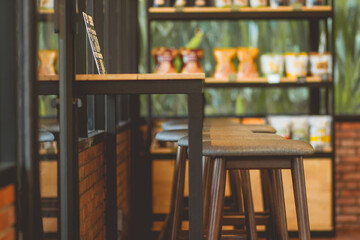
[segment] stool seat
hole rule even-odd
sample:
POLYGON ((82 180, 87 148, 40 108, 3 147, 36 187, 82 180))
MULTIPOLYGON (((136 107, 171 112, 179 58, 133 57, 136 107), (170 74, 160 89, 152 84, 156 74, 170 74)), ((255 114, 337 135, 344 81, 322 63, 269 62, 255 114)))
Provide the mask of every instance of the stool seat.
MULTIPOLYGON (((186 119, 177 119, 173 120, 169 120, 162 123, 162 126, 163 130, 172 130, 177 129, 181 130, 182 129, 188 128, 188 120, 186 119)), ((205 118, 204 121, 204 125, 226 125, 224 124, 238 125, 241 123, 234 119, 220 118, 205 118)))
POLYGON ((171 130, 188 130, 188 124, 186 123, 180 123, 176 124, 162 125, 162 129, 166 131, 171 130))
POLYGON ((238 124, 234 125, 230 124, 231 125, 221 125, 207 126, 205 125, 203 129, 205 131, 215 131, 234 130, 248 130, 254 133, 276 133, 276 130, 272 127, 269 125, 246 125, 238 124))
POLYGON ((55 139, 54 135, 50 132, 44 129, 39 129, 39 130, 38 134, 39 132, 38 141, 41 142, 51 142, 55 140, 55 139))
MULTIPOLYGON (((254 124, 244 125, 230 120, 222 119, 217 120, 213 119, 206 119, 204 122, 204 126, 203 130, 214 129, 221 128, 221 129, 225 128, 247 129, 255 133, 275 133, 276 131, 274 128, 269 125, 260 125, 254 124)), ((187 130, 188 128, 188 124, 187 119, 179 119, 177 120, 172 120, 162 123, 162 126, 163 130, 187 130)))
POLYGON ((297 140, 268 139, 259 138, 257 139, 252 139, 245 138, 234 141, 233 139, 226 140, 222 140, 212 139, 209 141, 203 141, 203 155, 208 156, 228 157, 235 156, 306 156, 314 154, 315 150, 309 143, 303 141, 297 140))
MULTIPOLYGON (((249 140, 253 140, 258 141, 259 139, 280 140, 286 140, 282 136, 274 134, 260 133, 254 133, 250 132, 243 131, 245 132, 229 132, 207 133, 203 132, 203 142, 208 142, 213 140, 214 139, 217 141, 231 142, 231 143, 235 142, 240 142, 249 140)), ((188 147, 189 143, 189 139, 188 136, 186 136, 178 140, 178 145, 184 147, 188 147)))
POLYGON ((176 142, 182 138, 188 135, 188 131, 186 130, 170 130, 168 131, 163 131, 156 134, 155 138, 157 141, 172 142, 176 142))

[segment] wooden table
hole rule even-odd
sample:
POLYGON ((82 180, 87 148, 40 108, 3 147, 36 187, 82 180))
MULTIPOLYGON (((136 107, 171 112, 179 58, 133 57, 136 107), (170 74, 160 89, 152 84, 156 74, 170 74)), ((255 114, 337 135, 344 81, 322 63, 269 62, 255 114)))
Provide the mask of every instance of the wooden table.
MULTIPOLYGON (((190 240, 197 240, 202 239, 203 234, 202 205, 202 147, 203 101, 202 93, 205 74, 109 74, 107 75, 76 75, 76 81, 73 81, 73 86, 74 96, 97 95, 107 95, 107 105, 106 109, 107 121, 105 130, 112 135, 116 135, 115 108, 115 96, 123 94, 188 94, 189 142, 189 234, 190 240)), ((116 145, 109 146, 112 150, 111 158, 107 160, 107 177, 109 184, 107 184, 107 189, 112 191, 111 199, 107 199, 112 205, 112 210, 116 209, 116 160, 116 145)), ((39 76, 39 94, 58 94, 58 76, 39 76)), ((116 224, 116 211, 113 211, 113 219, 116 224)))

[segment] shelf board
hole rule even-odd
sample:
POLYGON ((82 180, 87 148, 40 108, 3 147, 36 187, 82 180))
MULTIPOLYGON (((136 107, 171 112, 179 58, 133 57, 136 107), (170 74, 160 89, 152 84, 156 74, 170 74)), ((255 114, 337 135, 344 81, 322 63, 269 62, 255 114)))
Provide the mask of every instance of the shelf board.
POLYGON ((43 21, 44 22, 49 21, 53 21, 54 15, 54 10, 52 9, 40 9, 39 12, 39 21, 43 21))
MULTIPOLYGON (((204 73, 189 73, 183 74, 177 73, 163 74, 159 74, 152 73, 148 74, 76 74, 76 81, 124 81, 135 80, 133 81, 142 80, 160 80, 158 81, 165 80, 197 80, 206 78, 204 73)), ((59 75, 38 75, 38 82, 51 81, 59 81, 59 75)))
MULTIPOLYGON (((220 80, 212 78, 206 78, 204 86, 207 88, 243 88, 247 87, 270 88, 296 88, 300 87, 315 88, 320 88, 325 87, 329 88, 333 86, 333 81, 323 81, 318 77, 307 77, 305 82, 297 82, 298 79, 282 78, 280 83, 276 84, 272 84, 268 83, 266 78, 261 78, 243 79, 232 82, 225 80, 220 80)), ((150 80, 154 79, 163 80, 167 80, 171 79, 176 80, 184 80, 199 79, 203 78, 203 74, 163 74, 116 74, 102 75, 95 74, 91 75, 76 75, 76 81, 99 81, 106 80, 110 81, 131 80, 137 81, 138 80, 150 80)), ((39 95, 54 95, 58 94, 58 85, 59 75, 41 75, 38 77, 39 89, 39 95)))
POLYGON ((59 79, 59 75, 39 75, 38 77, 38 81, 42 82, 47 81, 58 81, 59 79))
POLYGON ((255 78, 239 79, 236 81, 221 80, 212 78, 206 78, 205 83, 205 87, 212 88, 221 88, 244 87, 249 87, 276 88, 280 87, 284 88, 289 87, 307 87, 311 88, 328 87, 332 87, 332 81, 324 81, 319 77, 307 77, 305 82, 300 82, 296 79, 288 78, 281 78, 280 83, 268 83, 267 78, 255 78))
POLYGON ((333 17, 333 11, 331 6, 320 6, 308 8, 309 7, 302 7, 301 10, 295 10, 289 6, 283 6, 276 8, 267 7, 257 8, 252 8, 248 7, 235 9, 231 8, 203 7, 189 7, 179 8, 169 7, 149 8, 148 13, 149 20, 211 20, 215 19, 219 20, 232 19, 321 19, 333 17))

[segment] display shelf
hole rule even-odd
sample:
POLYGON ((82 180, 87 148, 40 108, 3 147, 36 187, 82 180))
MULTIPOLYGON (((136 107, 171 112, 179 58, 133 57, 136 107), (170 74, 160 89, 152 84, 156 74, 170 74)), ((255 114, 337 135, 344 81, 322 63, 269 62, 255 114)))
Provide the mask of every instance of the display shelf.
POLYGON ((38 78, 38 94, 41 95, 58 95, 59 93, 59 75, 39 75, 38 78))
POLYGON ((248 7, 244 8, 234 8, 198 7, 191 7, 177 8, 171 7, 155 8, 153 7, 149 8, 148 13, 149 20, 211 20, 220 19, 224 20, 229 19, 321 19, 333 17, 333 11, 331 6, 304 7, 298 10, 294 10, 291 6, 283 6, 276 8, 267 7, 257 8, 252 8, 248 7))
MULTIPOLYGON (((320 25, 330 20, 334 21, 334 1, 332 1, 331 6, 320 6, 308 8, 306 7, 296 10, 291 7, 283 7, 273 8, 269 7, 257 8, 240 8, 236 9, 232 8, 201 7, 191 7, 177 8, 173 7, 155 8, 148 6, 147 17, 148 22, 147 26, 148 34, 148 71, 151 71, 152 26, 159 21, 203 21, 252 20, 298 20, 307 22, 309 26, 308 32, 309 40, 309 52, 315 52, 319 51, 320 25)), ((240 79, 232 78, 224 80, 219 80, 212 78, 205 78, 204 87, 217 89, 224 88, 232 89, 247 88, 280 88, 284 89, 299 88, 307 88, 308 92, 308 101, 309 107, 306 113, 296 115, 306 116, 311 115, 323 115, 323 113, 333 116, 334 110, 334 75, 332 70, 331 76, 327 78, 308 77, 300 79, 281 78, 279 83, 269 83, 267 78, 240 79)), ((333 172, 328 172, 331 176, 332 180, 331 187, 331 202, 326 206, 331 208, 331 224, 320 228, 311 232, 313 236, 333 236, 335 233, 335 221, 336 217, 335 204, 335 187, 336 179, 333 172)), ((334 140, 330 149, 318 149, 315 154, 305 158, 310 160, 314 159, 324 161, 332 160, 332 169, 335 169, 335 154, 336 148, 334 140)), ((154 151, 150 155, 151 159, 169 159, 171 154, 154 151)), ((330 52, 334 55, 332 66, 334 66, 335 53, 334 45, 327 45, 326 51, 330 52)), ((265 112, 262 116, 244 116, 231 115, 227 116, 221 115, 216 117, 265 117, 269 115, 265 112)), ((330 39, 335 37, 329 33, 329 28, 325 28, 326 35, 330 39)), ((332 139, 334 139, 334 123, 332 123, 332 139)), ((148 134, 149 140, 152 133, 150 125, 148 134)), ((316 204, 316 201, 309 199, 310 204, 316 204)), ((151 109, 151 102, 149 97, 148 108, 151 109)), ((294 114, 284 113, 282 115, 292 116, 294 114)), ((150 111, 148 117, 151 121, 152 116, 150 111)), ((334 23, 332 26, 332 32, 334 32, 334 23)), ((176 154, 171 155, 174 158, 176 154)))
POLYGON ((214 88, 220 88, 243 87, 251 87, 272 88, 277 87, 281 88, 294 87, 305 87, 312 88, 331 87, 333 86, 332 79, 324 80, 319 77, 308 77, 301 80, 294 78, 281 78, 279 83, 269 83, 267 78, 255 78, 239 79, 235 81, 221 80, 213 78, 206 78, 205 87, 214 88))
POLYGON ((49 81, 58 81, 59 79, 59 75, 39 75, 38 77, 38 81, 42 82, 49 81))
POLYGON ((53 21, 54 15, 54 10, 52 9, 40 9, 39 12, 39 20, 42 21, 53 21))

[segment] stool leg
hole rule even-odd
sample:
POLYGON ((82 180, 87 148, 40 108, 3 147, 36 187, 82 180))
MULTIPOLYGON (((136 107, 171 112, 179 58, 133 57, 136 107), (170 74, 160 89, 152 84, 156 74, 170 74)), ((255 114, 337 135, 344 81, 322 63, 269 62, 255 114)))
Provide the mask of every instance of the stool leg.
POLYGON ((187 148, 185 147, 180 147, 178 148, 177 163, 177 172, 178 170, 176 177, 173 191, 175 191, 174 198, 174 204, 172 207, 173 211, 171 224, 172 224, 171 231, 171 238, 169 239, 176 240, 177 238, 178 232, 181 227, 181 223, 183 207, 184 195, 185 175, 187 148))
POLYGON ((308 209, 306 191, 305 178, 304 174, 303 159, 301 158, 296 158, 292 160, 292 167, 291 172, 292 170, 293 185, 296 208, 299 233, 299 240, 310 240, 310 226, 309 222, 308 209))
POLYGON ((255 215, 253 202, 251 186, 249 170, 241 170, 241 180, 243 195, 244 200, 245 216, 246 223, 247 239, 252 240, 256 240, 258 239, 256 227, 255 215))
POLYGON ((175 200, 176 196, 176 190, 178 186, 178 181, 179 169, 181 157, 183 151, 180 145, 177 149, 177 154, 175 162, 174 172, 173 176, 172 189, 170 203, 170 212, 167 216, 165 220, 164 224, 159 235, 158 240, 164 240, 169 239, 170 230, 172 226, 173 217, 174 213, 175 200))
POLYGON ((222 226, 222 221, 225 195, 226 173, 226 163, 225 159, 221 158, 216 158, 214 165, 214 170, 212 186, 211 208, 209 231, 207 238, 209 240, 215 240, 220 239, 221 232, 222 226))
POLYGON ((229 170, 229 174, 231 187, 231 193, 233 197, 235 200, 235 204, 237 209, 239 213, 243 213, 244 211, 243 203, 242 199, 241 180, 240 171, 238 170, 229 170))
POLYGON ((203 222, 204 222, 203 226, 204 234, 207 235, 208 229, 210 205, 211 188, 212 178, 212 174, 214 170, 214 162, 211 158, 207 157, 204 157, 204 173, 203 192, 203 222))
POLYGON ((273 212, 275 217, 276 231, 276 235, 277 235, 276 239, 281 240, 287 240, 288 238, 288 233, 286 217, 286 212, 283 187, 282 176, 281 169, 274 169, 272 170, 271 171, 272 185, 273 201, 273 212))
POLYGON ((264 212, 268 212, 269 214, 269 220, 267 225, 266 226, 266 232, 267 240, 276 240, 275 234, 273 230, 274 228, 274 219, 272 216, 272 209, 273 203, 272 201, 271 182, 268 169, 264 169, 260 171, 261 181, 261 186, 263 198, 263 202, 264 212))

